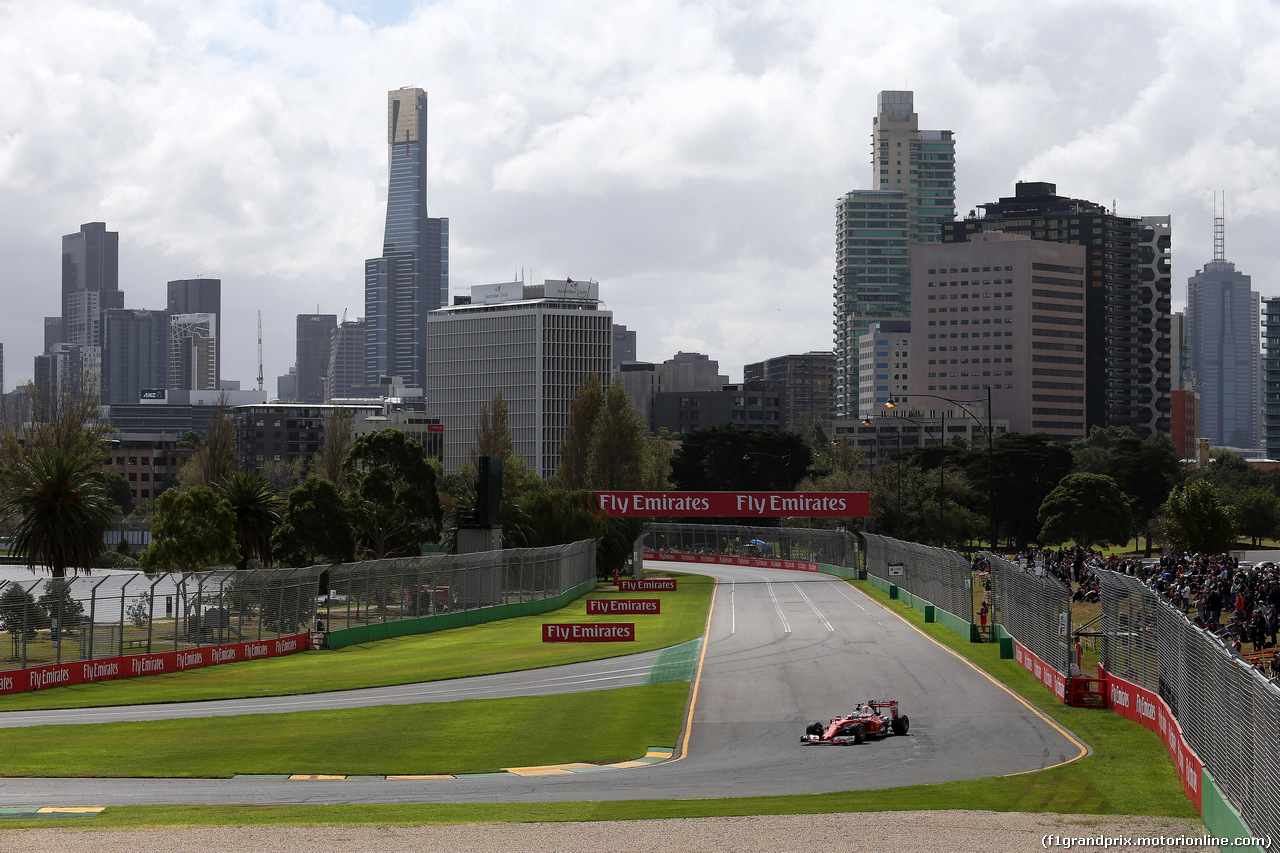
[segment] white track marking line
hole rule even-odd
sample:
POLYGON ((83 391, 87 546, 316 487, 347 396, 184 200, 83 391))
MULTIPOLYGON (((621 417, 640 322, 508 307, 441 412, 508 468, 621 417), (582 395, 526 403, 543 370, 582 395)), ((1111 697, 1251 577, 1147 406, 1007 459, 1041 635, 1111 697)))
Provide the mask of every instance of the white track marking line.
POLYGON ((776 611, 782 624, 784 634, 789 636, 792 632, 783 612, 774 590, 774 585, 772 581, 766 581, 769 592, 776 611))
POLYGON ((792 581, 792 585, 803 599, 808 603, 820 620, 826 626, 829 633, 834 633, 836 629, 803 590, 798 583, 792 581))

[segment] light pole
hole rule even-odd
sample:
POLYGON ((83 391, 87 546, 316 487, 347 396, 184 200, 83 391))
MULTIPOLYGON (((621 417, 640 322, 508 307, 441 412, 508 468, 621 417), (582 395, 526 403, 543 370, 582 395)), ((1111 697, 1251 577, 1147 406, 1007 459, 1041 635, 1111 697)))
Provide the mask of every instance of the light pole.
POLYGON ((994 466, 991 398, 991 384, 985 387, 986 393, 985 401, 987 422, 985 427, 980 419, 965 404, 981 403, 983 399, 973 400, 958 400, 934 394, 897 394, 884 404, 884 408, 895 408, 895 399, 904 399, 916 397, 936 399, 949 403, 962 409, 984 432, 987 440, 988 460, 988 501, 990 530, 989 535, 990 546, 993 551, 997 545, 996 539, 997 535, 995 496, 994 489, 994 466))
MULTIPOLYGON (((901 427, 895 426, 896 436, 896 452, 895 461, 896 483, 896 516, 894 528, 896 532, 902 518, 901 469, 902 444, 901 427)), ((862 425, 867 426, 873 426, 872 418, 868 416, 863 418, 862 425)), ((879 435, 872 436, 876 443, 878 458, 879 454, 879 435)))
POLYGON ((790 455, 779 455, 756 451, 747 451, 743 457, 743 462, 749 462, 752 456, 763 456, 782 461, 785 466, 786 477, 785 484, 785 491, 791 491, 793 488, 793 482, 791 476, 791 460, 790 455))

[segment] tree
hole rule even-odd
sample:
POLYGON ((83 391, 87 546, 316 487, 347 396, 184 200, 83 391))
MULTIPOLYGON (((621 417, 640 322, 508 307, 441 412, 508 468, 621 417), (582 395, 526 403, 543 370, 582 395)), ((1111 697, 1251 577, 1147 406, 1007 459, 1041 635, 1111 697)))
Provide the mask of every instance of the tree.
POLYGON ((555 476, 556 483, 561 489, 574 490, 587 488, 593 434, 604 403, 604 396, 599 375, 593 373, 584 377, 571 402, 568 423, 564 439, 559 449, 560 459, 555 476))
POLYGON ((1151 551, 1152 539, 1149 524, 1165 501, 1170 491, 1183 475, 1177 452, 1172 440, 1161 433, 1144 440, 1132 435, 1122 436, 1113 443, 1111 459, 1106 472, 1114 479, 1125 494, 1130 497, 1135 532, 1146 536, 1148 557, 1151 551))
POLYGON ((1223 501, 1217 489, 1204 479, 1194 479, 1173 490, 1167 499, 1163 528, 1172 550, 1214 555, 1228 552, 1235 542, 1234 509, 1223 501))
POLYGON ((336 406, 326 420, 322 449, 312 460, 311 474, 333 482, 340 492, 345 490, 347 485, 343 474, 343 464, 351 448, 354 438, 354 418, 350 409, 336 406))
POLYGON ((283 516, 273 535, 272 542, 275 555, 284 566, 305 566, 348 562, 354 559, 356 543, 351 512, 345 500, 331 481, 311 476, 303 484, 289 494, 283 516))
POLYGON ((11 552, 27 559, 28 566, 47 565, 55 578, 64 577, 68 569, 90 569, 104 549, 103 536, 111 521, 112 508, 103 488, 96 462, 60 449, 39 449, 32 451, 23 448, 15 465, 5 473, 0 501, 0 517, 17 519, 10 543, 11 552))
POLYGON ((295 489, 302 485, 307 476, 305 469, 304 461, 299 457, 280 460, 267 460, 259 464, 258 472, 269 485, 275 494, 283 500, 295 489))
POLYGON ((1063 445, 1050 443, 1046 435, 1011 433, 995 436, 992 445, 992 460, 988 461, 985 448, 968 451, 963 456, 965 468, 974 482, 985 483, 991 464, 998 538, 1012 539, 1018 549, 1024 549, 1040 532, 1039 508, 1048 494, 1072 471, 1072 453, 1063 445))
POLYGON ((1040 541, 1049 544, 1057 544, 1069 541, 1088 548, 1096 543, 1109 544, 1128 542, 1132 526, 1129 500, 1110 476, 1087 473, 1075 473, 1067 476, 1046 496, 1040 507, 1039 518, 1041 524, 1040 541))
POLYGON ((422 445, 399 430, 385 429, 362 435, 355 441, 344 465, 345 474, 350 485, 353 513, 363 546, 376 559, 387 556, 418 555, 422 543, 438 540, 442 520, 434 468, 424 459, 422 445))
POLYGON ((509 416, 508 407, 500 391, 495 393, 491 403, 482 405, 475 429, 473 446, 469 449, 469 458, 473 466, 481 455, 502 458, 504 471, 508 468, 508 458, 515 455, 514 447, 509 428, 509 416))
POLYGON ((807 476, 813 457, 802 439, 793 433, 777 430, 745 430, 731 425, 694 431, 686 435, 680 449, 674 453, 671 462, 672 480, 678 488, 693 490, 730 490, 769 489, 787 490, 807 476))
POLYGON ((275 527, 281 521, 280 501, 268 482, 255 471, 234 473, 216 485, 215 491, 228 502, 235 516, 235 537, 241 556, 236 568, 247 569, 250 556, 257 556, 265 568, 272 563, 271 537, 275 527))
POLYGON ((239 460, 236 451, 236 428, 227 411, 227 396, 222 394, 212 409, 206 428, 206 438, 179 472, 179 482, 185 487, 212 486, 224 479, 239 467, 239 460))
POLYGON ((1280 500, 1274 492, 1264 486, 1239 492, 1234 498, 1237 532, 1248 537, 1254 546, 1260 546, 1262 538, 1273 538, 1280 529, 1280 500))
POLYGON ((76 630, 84 620, 84 606, 72 596, 70 584, 63 578, 51 578, 45 585, 37 603, 50 620, 51 625, 56 625, 54 637, 63 631, 76 630))
POLYGON ((649 467, 648 463, 646 438, 648 430, 621 382, 614 382, 609 388, 602 401, 591 432, 587 484, 590 489, 640 489, 644 484, 649 467))
POLYGON ((61 451, 73 458, 84 459, 96 465, 105 457, 107 445, 106 440, 113 428, 102 416, 97 379, 87 376, 79 386, 68 384, 55 396, 42 395, 31 382, 17 390, 26 398, 31 420, 17 429, 7 428, 0 432, 0 463, 9 468, 25 457, 32 458, 42 452, 61 451))
POLYGON ((15 581, 6 584, 0 598, 0 630, 28 641, 34 640, 38 630, 48 624, 48 616, 27 589, 15 581))
POLYGON ((235 515, 228 501, 211 488, 202 487, 165 491, 156 502, 156 510, 152 526, 152 542, 142 554, 139 565, 147 572, 196 572, 218 564, 234 565, 240 561, 241 555, 236 544, 235 515))
POLYGON ((107 499, 111 504, 119 510, 119 514, 127 516, 133 511, 134 506, 133 491, 127 479, 121 474, 114 472, 108 472, 103 475, 103 484, 107 499))

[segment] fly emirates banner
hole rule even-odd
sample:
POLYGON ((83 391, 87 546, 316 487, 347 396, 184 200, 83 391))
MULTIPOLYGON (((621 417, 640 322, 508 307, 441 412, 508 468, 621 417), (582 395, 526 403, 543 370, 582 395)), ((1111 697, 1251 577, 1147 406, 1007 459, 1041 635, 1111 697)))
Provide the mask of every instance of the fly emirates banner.
POLYGON ((642 492, 602 491, 597 493, 601 511, 612 516, 713 517, 867 517, 869 513, 869 492, 684 492, 676 491, 642 492))

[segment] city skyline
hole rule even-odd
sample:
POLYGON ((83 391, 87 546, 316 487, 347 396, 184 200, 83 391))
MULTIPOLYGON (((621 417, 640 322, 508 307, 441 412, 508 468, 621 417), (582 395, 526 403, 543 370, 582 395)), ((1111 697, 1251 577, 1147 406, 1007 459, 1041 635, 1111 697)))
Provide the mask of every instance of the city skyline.
POLYGON ((0 75, 13 93, 0 115, 0 288, 11 299, 0 332, 10 358, 5 391, 31 375, 32 357, 43 351, 41 318, 60 314, 60 240, 86 222, 101 222, 120 235, 120 289, 130 310, 163 308, 166 282, 204 277, 223 279, 222 377, 252 388, 257 374, 256 313, 263 311, 265 377, 283 375, 292 363, 298 313, 363 314, 363 262, 381 251, 386 212, 385 93, 404 84, 431 92, 431 209, 450 217, 451 292, 503 279, 592 278, 605 282, 614 320, 636 331, 639 359, 659 362, 682 350, 708 353, 737 381, 745 364, 787 353, 831 349, 832 209, 844 192, 872 187, 867 172, 867 120, 877 91, 912 89, 923 124, 956 132, 956 212, 999 198, 1017 180, 1053 182, 1066 197, 1095 199, 1125 215, 1172 215, 1174 311, 1186 304, 1186 281, 1211 253, 1212 192, 1226 191, 1230 256, 1265 297, 1279 292, 1267 254, 1269 220, 1280 200, 1267 186, 1280 167, 1271 130, 1280 71, 1263 60, 1276 44, 1280 12, 1265 3, 1072 5, 1011 15, 1001 6, 958 9, 924 3, 905 29, 880 5, 809 4, 776 11, 760 4, 722 10, 675 5, 618 6, 587 21, 563 5, 475 8, 455 4, 286 3, 254 11, 207 3, 125 10, 71 2, 55 9, 12 4, 0 9, 0 75))

